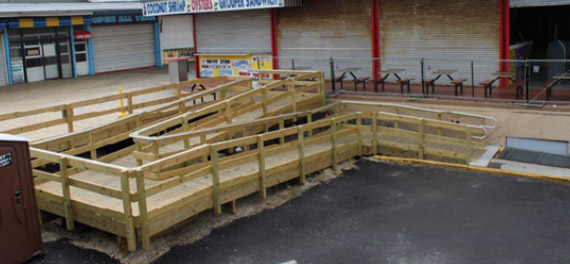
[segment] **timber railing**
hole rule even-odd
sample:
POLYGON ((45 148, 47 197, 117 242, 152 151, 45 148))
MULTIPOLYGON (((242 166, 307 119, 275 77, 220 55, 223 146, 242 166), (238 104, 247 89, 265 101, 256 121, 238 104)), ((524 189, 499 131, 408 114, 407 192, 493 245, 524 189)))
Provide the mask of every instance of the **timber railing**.
POLYGON ((47 107, 26 111, 0 114, 0 122, 5 123, 3 126, 9 126, 10 121, 25 120, 26 125, 4 129, 4 127, 0 133, 15 134, 21 134, 60 125, 66 125, 66 133, 73 133, 75 130, 75 124, 79 121, 92 119, 111 114, 119 113, 132 114, 137 110, 159 105, 175 101, 193 94, 184 95, 182 88, 196 85, 200 85, 213 82, 222 82, 233 79, 232 77, 213 77, 211 78, 201 79, 166 85, 107 96, 66 104, 47 107), (124 106, 118 103, 123 100, 127 102, 124 106), (46 114, 51 115, 46 122, 45 117, 46 114), (116 105, 110 106, 110 102, 116 102, 116 105), (29 121, 34 119, 39 119, 42 121, 29 121), (172 96, 165 92, 172 91, 172 96), (92 109, 85 109, 90 106, 92 109), (60 117, 50 117, 58 115, 60 117))
MULTIPOLYGON (((220 135, 211 139, 206 138, 207 130, 199 133, 191 132, 203 127, 213 127, 225 124, 230 125, 234 123, 234 119, 242 115, 247 115, 255 111, 260 111, 259 116, 252 118, 256 119, 273 116, 288 112, 296 113, 299 117, 311 115, 307 118, 313 118, 310 113, 297 113, 298 110, 312 107, 315 103, 323 105, 325 101, 324 76, 318 72, 304 72, 293 75, 288 72, 284 72, 289 76, 284 80, 273 80, 265 82, 262 87, 245 92, 235 96, 212 104, 195 111, 190 111, 186 113, 163 121, 132 133, 131 137, 135 142, 137 150, 135 154, 139 165, 144 161, 153 161, 189 148, 194 145, 220 139, 220 135), (160 153, 160 147, 183 140, 184 148, 166 153, 160 153), (289 104, 283 105, 277 104, 284 100, 289 100, 289 104), (273 105, 277 105, 273 110, 269 107, 273 105), (287 91, 278 91, 286 87, 287 91), (192 137, 198 137, 193 142, 192 137), (314 96, 305 96, 310 94, 314 96)), ((247 131, 248 134, 256 133, 260 131, 247 131)), ((276 74, 282 71, 270 71, 276 74)), ((223 131, 226 137, 229 131, 223 131)), ((282 126, 283 120, 277 122, 282 126)), ((222 132, 221 129, 217 129, 218 133, 222 132)), ((270 121, 275 119, 270 117, 270 121)), ((287 118, 283 115, 282 119, 287 118)))
MULTIPOLYGON (((296 178, 303 183, 308 174, 330 167, 336 170, 338 163, 356 156, 378 154, 382 146, 399 146, 381 141, 382 133, 411 136, 417 138, 417 146, 404 146, 418 152, 421 159, 427 154, 448 155, 430 147, 424 142, 451 142, 465 146, 464 153, 452 153, 455 158, 470 160, 472 148, 484 145, 485 127, 440 121, 380 112, 358 113, 340 113, 334 116, 321 116, 320 120, 299 119, 287 127, 257 135, 237 134, 235 138, 219 142, 206 143, 134 168, 128 168, 64 154, 32 148, 31 157, 59 165, 57 172, 49 172, 34 167, 33 171, 37 184, 49 181, 61 184, 63 211, 58 212, 65 217, 67 229, 73 229, 73 222, 78 221, 127 238, 129 251, 135 250, 137 240, 141 240, 145 249, 149 249, 151 237, 204 210, 211 208, 219 215, 224 204, 257 192, 265 199, 268 187, 296 178), (183 197, 194 197, 197 202, 189 207, 187 198, 181 198, 165 205, 149 207, 149 201, 155 201, 154 196, 170 192, 173 188, 209 175, 210 184, 183 197), (121 201, 123 210, 118 211, 105 209, 107 205, 93 206, 74 199, 74 192, 70 191, 71 186, 121 201), (73 176, 82 171, 91 171, 119 178, 120 186, 104 186, 73 176), (240 171, 240 166, 254 166, 236 177, 221 177, 221 171, 240 171), (117 223, 111 224, 102 219, 85 217, 93 213, 112 219, 117 223), (145 183, 147 177, 164 179, 149 185, 145 183), (244 151, 234 152, 238 146, 244 151)), ((241 128, 231 125, 226 129, 241 128)), ((262 123, 268 120, 258 120, 262 123)))
MULTIPOLYGON (((97 149, 129 139, 130 135, 133 131, 155 123, 167 117, 190 111, 195 107, 207 105, 213 103, 210 99, 221 98, 230 98, 236 94, 244 90, 250 89, 252 81, 251 79, 246 79, 228 82, 216 87, 201 92, 193 93, 184 98, 149 109, 140 113, 136 113, 81 131, 33 142, 32 146, 43 149, 73 155, 89 152, 92 159, 100 159, 97 153, 97 149)), ((127 149, 122 149, 119 154, 125 154, 133 151, 134 147, 127 149)), ((111 153, 106 153, 108 157, 102 161, 110 161, 118 156, 108 156, 111 153)), ((219 80, 223 83, 223 79, 219 80)))

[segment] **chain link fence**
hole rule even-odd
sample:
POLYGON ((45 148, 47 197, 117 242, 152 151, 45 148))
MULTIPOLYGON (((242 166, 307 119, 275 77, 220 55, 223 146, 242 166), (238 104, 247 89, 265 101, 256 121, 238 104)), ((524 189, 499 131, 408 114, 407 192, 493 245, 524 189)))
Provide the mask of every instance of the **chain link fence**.
POLYGON ((278 57, 279 69, 292 69, 325 71, 332 92, 339 93, 380 94, 394 96, 433 98, 448 98, 502 101, 509 103, 534 103, 541 104, 557 102, 570 102, 570 60, 512 60, 417 58, 385 58, 373 59, 369 57, 278 57))

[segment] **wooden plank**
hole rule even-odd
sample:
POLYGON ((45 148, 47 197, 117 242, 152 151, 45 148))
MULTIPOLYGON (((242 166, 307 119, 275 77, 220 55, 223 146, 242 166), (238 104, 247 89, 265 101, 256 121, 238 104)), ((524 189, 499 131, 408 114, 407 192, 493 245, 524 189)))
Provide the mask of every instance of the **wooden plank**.
POLYGON ((257 136, 258 157, 258 161, 259 160, 258 164, 259 182, 259 189, 262 200, 267 198, 267 192, 265 182, 265 158, 264 143, 264 139, 262 135, 257 136))
POLYGON ((132 252, 136 250, 136 243, 135 230, 132 211, 132 206, 130 192, 130 187, 129 180, 131 171, 124 171, 124 174, 120 177, 121 181, 121 189, 124 217, 124 221, 126 225, 127 237, 126 235, 128 246, 128 250, 132 252))
POLYGON ((302 126, 298 126, 298 142, 299 160, 299 164, 300 184, 304 184, 306 180, 305 167, 305 152, 304 133, 305 133, 302 126))
POLYGON ((59 165, 60 167, 60 172, 62 187, 62 192, 63 204, 66 222, 66 228, 70 231, 74 229, 74 223, 72 210, 71 203, 71 197, 69 181, 68 170, 68 159, 64 157, 60 159, 59 165))
POLYGON ((143 173, 139 170, 135 170, 135 176, 137 188, 139 212, 138 221, 140 224, 140 233, 143 246, 145 250, 150 250, 150 239, 148 219, 147 200, 145 181, 143 173))
POLYGON ((0 114, 0 121, 25 117, 34 115, 47 113, 52 112, 59 112, 65 110, 65 105, 56 105, 58 106, 53 106, 36 109, 27 111, 21 111, 3 114, 0 114))
POLYGON ((0 133, 11 134, 20 134, 29 132, 45 128, 67 123, 67 119, 65 118, 58 118, 60 119, 56 119, 44 122, 28 125, 10 129, 4 130, 0 132, 0 133))
POLYGON ((40 179, 44 179, 49 181, 53 181, 61 183, 62 182, 62 178, 59 175, 42 171, 41 170, 33 169, 32 171, 34 176, 40 179))
POLYGON ((371 128, 372 130, 372 149, 373 155, 379 154, 378 153, 378 131, 377 133, 378 127, 378 113, 376 112, 373 113, 371 128))
POLYGON ((209 148, 211 148, 211 157, 212 163, 211 167, 212 181, 212 194, 213 198, 214 210, 217 215, 221 214, 221 205, 219 201, 219 178, 218 157, 218 153, 216 145, 213 145, 209 148))
POLYGON ((419 159, 424 159, 424 125, 425 121, 423 118, 418 121, 418 138, 419 136, 418 143, 418 147, 419 159))
POLYGON ((338 162, 337 157, 337 141, 336 128, 337 124, 335 118, 330 119, 331 131, 331 157, 332 167, 335 172, 338 170, 337 163, 338 162))

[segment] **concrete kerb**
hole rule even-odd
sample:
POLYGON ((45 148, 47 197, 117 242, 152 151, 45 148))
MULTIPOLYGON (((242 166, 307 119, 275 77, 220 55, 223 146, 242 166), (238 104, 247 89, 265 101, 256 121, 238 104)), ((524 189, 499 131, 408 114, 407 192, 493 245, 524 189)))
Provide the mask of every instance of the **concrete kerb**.
POLYGON ((493 168, 473 166, 462 164, 458 164, 436 161, 425 160, 408 158, 404 158, 385 156, 379 156, 377 155, 372 158, 377 161, 389 162, 394 163, 415 165, 424 166, 452 169, 471 171, 480 172, 497 175, 505 176, 509 176, 529 178, 542 180, 546 181, 562 183, 570 185, 570 178, 544 175, 538 174, 521 172, 509 170, 505 170, 493 168))

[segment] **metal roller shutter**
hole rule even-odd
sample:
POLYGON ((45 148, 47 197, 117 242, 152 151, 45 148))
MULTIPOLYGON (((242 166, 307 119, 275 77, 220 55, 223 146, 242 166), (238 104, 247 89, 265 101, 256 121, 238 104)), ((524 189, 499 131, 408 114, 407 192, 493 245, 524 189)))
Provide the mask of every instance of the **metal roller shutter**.
POLYGON ((436 3, 432 0, 380 0, 380 25, 382 64, 382 68, 402 68, 407 70, 402 76, 408 78, 415 78, 417 82, 421 77, 420 58, 426 58, 426 76, 431 77, 428 72, 439 69, 453 69, 458 71, 454 76, 458 78, 470 78, 470 60, 475 60, 475 80, 479 81, 491 78, 491 74, 500 69, 497 61, 500 57, 499 0, 482 0, 478 1, 464 0, 440 0, 436 3))
POLYGON ((4 47, 3 38, 4 40, 3 34, 0 34, 0 86, 2 86, 7 85, 8 81, 7 82, 6 71, 6 63, 4 51, 5 51, 4 47))
POLYGON ((330 76, 330 67, 329 58, 333 57, 338 68, 357 67, 364 69, 355 73, 360 76, 371 76, 372 72, 371 28, 371 21, 370 0, 364 0, 347 1, 341 0, 332 0, 323 5, 322 1, 303 1, 303 8, 286 8, 277 10, 280 68, 291 68, 293 58, 296 66, 308 66, 315 70, 325 71, 326 75, 330 76))
POLYGON ((93 33, 94 61, 96 73, 136 68, 147 67, 155 65, 154 29, 152 24, 136 24, 132 25, 93 26, 93 33))
POLYGON ((271 34, 269 10, 257 10, 200 14, 196 15, 197 44, 199 53, 207 54, 254 53, 271 53, 271 34))
POLYGON ((549 6, 570 5, 570 0, 547 0, 549 1, 541 0, 510 0, 510 5, 512 8, 523 7, 530 7, 549 6))
POLYGON ((192 19, 192 15, 180 15, 178 16, 166 16, 162 17, 161 44, 162 49, 190 48, 194 46, 193 40, 193 36, 192 32, 193 30, 192 19))

